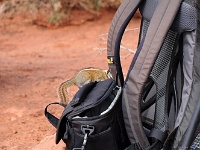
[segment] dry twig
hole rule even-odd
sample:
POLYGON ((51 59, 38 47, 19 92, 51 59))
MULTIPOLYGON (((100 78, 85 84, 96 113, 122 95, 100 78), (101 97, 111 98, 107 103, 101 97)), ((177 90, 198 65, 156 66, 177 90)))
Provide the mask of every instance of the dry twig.
MULTIPOLYGON (((95 48, 95 51, 96 49, 98 54, 101 54, 108 49, 107 48, 106 45, 107 47, 107 41, 108 33, 104 34, 99 35, 100 38, 102 42, 101 42, 99 47, 95 48)), ((120 46, 120 50, 122 50, 129 51, 127 52, 129 53, 124 56, 121 57, 126 58, 128 57, 132 54, 135 54, 136 50, 134 49, 128 48, 125 44, 121 43, 120 46)), ((138 30, 140 28, 134 28, 132 29, 126 29, 125 32, 138 30)))

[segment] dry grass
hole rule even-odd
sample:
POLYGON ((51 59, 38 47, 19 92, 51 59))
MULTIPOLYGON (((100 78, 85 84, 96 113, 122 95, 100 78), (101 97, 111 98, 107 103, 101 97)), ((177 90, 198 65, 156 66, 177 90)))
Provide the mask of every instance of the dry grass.
POLYGON ((100 11, 102 8, 117 9, 121 2, 121 0, 0 0, 0 18, 14 18, 16 15, 28 18, 30 18, 33 20, 39 20, 44 23, 46 22, 46 23, 54 25, 60 25, 64 23, 69 23, 71 19, 71 15, 73 10, 76 10, 85 11, 93 15, 94 16, 98 16, 100 15, 100 11))

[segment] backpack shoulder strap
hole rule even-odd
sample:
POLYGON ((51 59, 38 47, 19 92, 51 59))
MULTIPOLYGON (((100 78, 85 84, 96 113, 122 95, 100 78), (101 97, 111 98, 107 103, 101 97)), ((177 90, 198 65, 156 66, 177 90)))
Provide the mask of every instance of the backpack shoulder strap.
MULTIPOLYGON (((145 149, 149 147, 149 143, 147 137, 144 132, 141 119, 141 112, 140 108, 141 98, 142 91, 150 73, 152 67, 154 63, 168 31, 174 19, 179 8, 180 4, 182 0, 162 0, 164 1, 159 1, 158 5, 150 22, 150 24, 145 38, 139 47, 141 47, 141 50, 131 68, 125 83, 123 95, 123 105, 124 119, 127 131, 131 144, 135 144, 135 143, 141 147, 141 149, 145 149)), ((108 39, 108 57, 109 67, 114 76, 116 74, 116 80, 120 80, 121 85, 123 85, 123 76, 121 68, 119 53, 121 39, 125 29, 127 25, 131 18, 130 16, 134 14, 137 8, 141 1, 125 0, 121 5, 113 20, 108 39), (127 10, 130 13, 124 13, 129 6, 130 8, 129 3, 134 3, 135 7, 132 6, 133 11, 127 10)))
POLYGON ((124 33, 126 27, 135 13, 138 8, 140 3, 143 0, 124 0, 118 9, 112 21, 108 35, 107 48, 107 55, 108 63, 110 71, 113 76, 113 77, 117 82, 118 85, 122 86, 124 82, 123 74, 121 66, 120 57, 120 45, 123 33, 124 33))
POLYGON ((151 69, 153 66, 167 33, 175 17, 180 5, 181 0, 163 0, 165 1, 160 1, 155 11, 150 23, 143 45, 135 63, 128 76, 127 81, 124 88, 123 99, 123 108, 124 116, 126 127, 128 134, 131 143, 138 143, 143 150, 150 146, 146 135, 144 132, 141 119, 141 112, 140 108, 141 100, 141 95, 143 91, 144 86, 149 76, 151 69))

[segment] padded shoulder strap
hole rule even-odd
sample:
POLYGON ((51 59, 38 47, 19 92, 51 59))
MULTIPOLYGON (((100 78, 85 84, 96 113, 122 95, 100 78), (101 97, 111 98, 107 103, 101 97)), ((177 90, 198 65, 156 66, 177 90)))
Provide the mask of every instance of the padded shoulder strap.
POLYGON ((114 79, 116 80, 118 85, 122 86, 124 82, 124 80, 121 66, 120 59, 120 45, 123 33, 124 33, 126 27, 135 13, 138 8, 139 3, 143 0, 124 0, 118 9, 112 21, 108 36, 107 54, 109 67, 110 71, 113 76, 114 79))
POLYGON ((149 76, 151 70, 161 47, 168 31, 174 19, 179 8, 180 4, 182 0, 160 0, 158 5, 150 22, 150 24, 140 52, 135 63, 130 70, 129 75, 127 78, 124 88, 123 97, 123 108, 125 123, 128 135, 131 143, 133 144, 138 143, 142 149, 146 149, 150 146, 146 135, 144 132, 141 119, 141 112, 140 108, 141 100, 141 95, 146 82, 149 76))

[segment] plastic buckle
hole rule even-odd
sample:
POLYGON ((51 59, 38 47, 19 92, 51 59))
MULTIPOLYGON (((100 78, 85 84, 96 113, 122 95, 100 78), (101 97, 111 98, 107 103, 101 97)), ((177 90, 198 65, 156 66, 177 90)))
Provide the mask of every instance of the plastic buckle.
POLYGON ((86 125, 81 125, 81 131, 83 132, 84 136, 83 144, 82 144, 81 148, 73 148, 73 150, 85 150, 85 147, 87 143, 88 137, 88 135, 92 134, 94 131, 94 126, 86 125))
POLYGON ((88 125, 81 125, 81 130, 83 133, 84 134, 89 134, 89 135, 93 133, 94 131, 94 126, 88 125))

